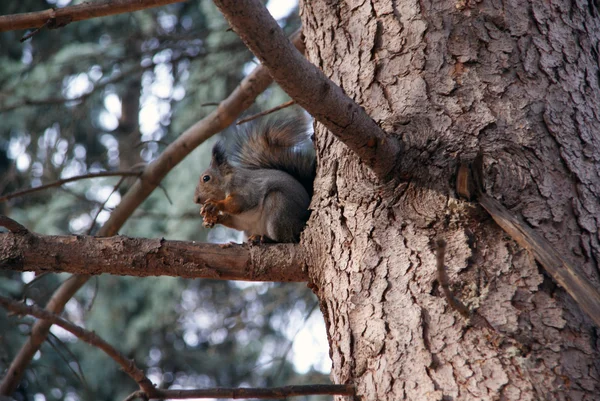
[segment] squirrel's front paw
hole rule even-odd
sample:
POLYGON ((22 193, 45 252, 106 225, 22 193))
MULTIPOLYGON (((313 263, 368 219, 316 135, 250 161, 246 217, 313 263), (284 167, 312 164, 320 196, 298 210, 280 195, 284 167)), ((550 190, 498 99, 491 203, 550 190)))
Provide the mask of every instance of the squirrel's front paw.
POLYGON ((209 199, 203 205, 201 209, 200 213, 203 217, 203 226, 208 228, 212 228, 218 221, 219 213, 215 202, 209 199))
POLYGON ((219 211, 216 202, 210 199, 208 199, 203 205, 201 209, 201 215, 206 216, 217 216, 219 211))

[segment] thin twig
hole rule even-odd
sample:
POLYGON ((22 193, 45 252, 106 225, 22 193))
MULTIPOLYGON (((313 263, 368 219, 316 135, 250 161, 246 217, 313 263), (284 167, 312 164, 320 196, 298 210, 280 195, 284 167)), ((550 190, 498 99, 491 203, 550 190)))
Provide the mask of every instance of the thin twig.
POLYGON ((77 379, 83 384, 84 388, 88 389, 88 384, 83 371, 80 363, 77 357, 61 339, 53 333, 51 331, 50 336, 52 336, 47 339, 47 343, 54 349, 56 353, 65 364, 75 377, 77 379), (78 372, 72 367, 70 362, 66 355, 64 355, 59 345, 63 347, 61 348, 70 356, 71 360, 76 364, 78 372), (56 344, 53 342, 56 341, 56 344))
POLYGON ((284 103, 280 105, 264 111, 248 117, 241 120, 236 123, 236 125, 240 125, 258 118, 275 112, 288 107, 296 103, 293 99, 289 101, 284 103))
POLYGON ((46 27, 51 23, 51 19, 48 19, 43 25, 37 28, 36 28, 22 37, 20 40, 21 44, 22 43, 32 37, 40 31, 45 27, 46 27))
POLYGON ((93 278, 94 282, 94 289, 93 289, 91 298, 85 307, 85 312, 90 312, 92 309, 96 299, 99 292, 99 280, 98 276, 94 276, 93 278))
POLYGON ((0 16, 0 32, 33 28, 40 27, 44 25, 50 25, 50 28, 56 28, 64 26, 69 23, 93 18, 125 13, 132 12, 184 1, 184 0, 112 0, 106 1, 85 2, 77 5, 35 12, 16 14, 0 16))
POLYGON ((113 189, 102 204, 98 209, 87 232, 88 235, 91 235, 93 229, 98 217, 102 211, 103 211, 106 204, 112 196, 118 189, 125 179, 127 177, 123 176, 122 176, 117 183, 113 188, 113 189))
POLYGON ((50 188, 55 187, 61 186, 67 183, 80 180, 94 178, 116 176, 140 176, 142 172, 126 171, 108 171, 104 172, 92 173, 89 174, 81 175, 59 180, 54 182, 36 187, 18 191, 7 194, 0 197, 0 203, 14 198, 23 196, 31 193, 36 192, 50 188))
POLYGON ((4 227, 10 231, 14 233, 27 233, 28 229, 24 226, 12 219, 4 215, 0 215, 0 226, 4 227))
POLYGON ((277 369, 276 370, 275 379, 277 379, 284 370, 284 366, 288 355, 293 346, 295 338, 303 328, 305 328, 306 323, 311 316, 314 311, 319 304, 318 301, 313 303, 312 307, 310 309, 306 314, 304 318, 303 325, 299 327, 293 336, 286 349, 281 356, 281 360, 277 369))
POLYGON ((455 296, 449 287, 449 280, 444 262, 445 258, 446 241, 442 239, 437 239, 437 252, 436 256, 437 260, 437 266, 438 280, 449 305, 460 313, 463 317, 468 318, 472 315, 467 307, 457 298, 455 296))
POLYGON ((173 202, 169 195, 167 190, 164 186, 163 184, 159 184, 158 186, 163 192, 167 200, 172 207, 173 203, 173 202))
POLYGON ((153 384, 135 364, 103 339, 93 332, 84 329, 64 319, 37 306, 29 305, 14 301, 4 296, 0 296, 0 305, 9 310, 20 315, 30 315, 40 319, 48 321, 68 331, 81 340, 93 346, 98 348, 104 352, 122 367, 123 371, 135 380, 146 393, 153 394, 155 389, 153 384))
MULTIPOLYGON (((84 203, 87 203, 95 205, 99 207, 105 202, 96 201, 98 200, 89 199, 84 195, 78 193, 65 187, 59 187, 60 190, 80 201, 84 203)), ((114 208, 109 208, 105 206, 102 209, 108 212, 112 212, 114 208)))

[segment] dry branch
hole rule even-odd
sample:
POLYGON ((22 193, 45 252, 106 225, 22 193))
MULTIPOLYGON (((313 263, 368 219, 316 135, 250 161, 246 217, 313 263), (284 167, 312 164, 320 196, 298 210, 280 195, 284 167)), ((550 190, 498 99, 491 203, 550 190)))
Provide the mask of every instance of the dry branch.
POLYGON ((3 215, 0 215, 0 227, 4 227, 13 233, 24 233, 28 232, 27 228, 22 225, 19 223, 3 215))
POLYGON ((565 260, 551 243, 533 229, 526 223, 512 213, 498 201, 487 194, 483 192, 483 157, 479 155, 473 164, 472 170, 466 165, 460 165, 457 181, 457 190, 460 195, 469 198, 476 196, 479 203, 491 216, 496 223, 522 247, 530 251, 538 262, 543 266, 546 271, 579 305, 586 314, 600 327, 600 293, 584 276, 579 269, 565 260))
POLYGON ((157 399, 155 398, 170 399, 211 398, 246 399, 285 399, 286 397, 316 395, 340 395, 351 396, 355 394, 353 386, 348 384, 344 385, 317 385, 296 385, 273 388, 225 388, 203 389, 177 390, 155 390, 153 396, 149 396, 142 391, 138 391, 130 395, 125 401, 140 398, 157 399))
POLYGON ((186 0, 113 0, 109 1, 91 1, 82 3, 77 5, 54 9, 48 9, 43 11, 0 16, 0 32, 33 28, 39 28, 46 26, 51 29, 55 28, 59 28, 73 22, 94 18, 137 11, 184 1, 186 0))
POLYGON ((128 176, 139 176, 142 172, 122 171, 105 171, 107 172, 92 173, 83 175, 75 176, 69 178, 58 180, 54 182, 40 186, 17 191, 1 196, 0 197, 0 203, 14 198, 19 197, 35 192, 54 187, 58 187, 70 182, 86 179, 104 177, 119 176, 123 177, 128 176))
POLYGON ((579 271, 576 267, 564 260, 554 246, 525 223, 507 210, 500 202, 486 194, 482 194, 478 199, 482 207, 489 213, 496 223, 522 247, 530 251, 535 258, 558 284, 566 290, 595 323, 600 328, 600 293, 579 271))
POLYGON ((215 0, 214 2, 225 16, 231 26, 257 58, 268 68, 272 77, 286 93, 355 153, 379 178, 386 179, 396 167, 401 149, 401 145, 396 139, 382 131, 379 127, 363 109, 344 93, 342 89, 328 78, 293 47, 289 40, 260 0, 215 0))
POLYGON ((125 373, 132 377, 145 392, 153 394, 155 389, 152 383, 138 367, 130 360, 104 340, 93 332, 88 331, 62 318, 39 307, 26 305, 22 303, 14 301, 6 297, 0 296, 0 305, 9 310, 20 315, 30 315, 44 320, 61 327, 83 341, 102 350, 120 365, 125 373))
MULTIPOLYGON (((200 144, 229 125, 245 110, 254 102, 255 98, 273 82, 265 66, 259 66, 249 75, 245 78, 229 97, 220 103, 217 109, 182 133, 158 158, 145 169, 141 180, 137 180, 125 195, 108 220, 99 231, 97 235, 104 236, 115 235, 119 229, 140 204, 148 197, 161 181, 177 164, 200 144)), ((13 393, 21 379, 25 369, 45 339, 51 324, 44 321, 38 321, 33 327, 30 337, 13 360, 0 385, 0 395, 9 395, 13 393)), ((55 313, 60 313, 68 301, 89 279, 89 275, 75 275, 64 282, 49 300, 46 309, 55 313)), ((300 32, 293 34, 294 45, 303 52, 304 48, 300 32)))
POLYGON ((86 275, 110 274, 146 277, 163 275, 187 278, 204 278, 229 280, 296 282, 307 281, 307 276, 303 268, 302 254, 299 246, 292 244, 282 244, 257 246, 241 245, 221 245, 159 239, 130 238, 122 236, 103 237, 83 236, 44 236, 27 231, 16 233, 0 233, 0 270, 47 272, 59 273, 63 272, 86 275))
POLYGON ((272 108, 253 115, 240 120, 236 123, 236 125, 240 125, 242 124, 253 120, 270 114, 275 112, 293 105, 295 102, 293 99, 282 104, 272 108))

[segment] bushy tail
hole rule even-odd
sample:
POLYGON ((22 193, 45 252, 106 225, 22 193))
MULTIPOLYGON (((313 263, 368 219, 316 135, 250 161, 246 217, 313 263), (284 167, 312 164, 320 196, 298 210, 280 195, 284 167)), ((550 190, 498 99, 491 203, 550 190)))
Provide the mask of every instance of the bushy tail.
POLYGON ((299 181, 306 189, 310 197, 312 195, 316 164, 315 163, 315 153, 306 119, 298 119, 274 120, 267 120, 259 123, 245 124, 234 135, 231 151, 231 162, 245 168, 252 169, 275 169, 285 171, 299 181))

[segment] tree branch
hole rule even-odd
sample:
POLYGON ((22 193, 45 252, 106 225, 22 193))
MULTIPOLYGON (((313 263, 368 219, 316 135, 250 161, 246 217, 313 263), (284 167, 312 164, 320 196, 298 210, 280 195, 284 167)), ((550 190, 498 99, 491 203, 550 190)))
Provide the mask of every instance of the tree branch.
POLYGON ((75 181, 86 179, 104 177, 119 176, 123 177, 128 176, 140 176, 142 172, 124 171, 107 171, 105 172, 93 173, 70 177, 65 179, 63 179, 47 184, 14 192, 1 196, 0 197, 0 202, 3 202, 13 198, 24 196, 24 195, 43 190, 54 187, 62 186, 64 184, 75 181))
POLYGON ((279 244, 255 246, 230 244, 224 245, 155 239, 130 238, 122 236, 103 237, 83 236, 46 236, 27 231, 16 233, 0 233, 0 270, 47 272, 59 273, 63 272, 86 275, 111 274, 143 277, 164 275, 187 278, 205 278, 227 280, 298 282, 307 280, 301 248, 294 244, 279 244))
POLYGON ((472 169, 467 165, 461 165, 457 176, 457 193, 467 198, 476 197, 481 206, 488 212, 496 223, 514 240, 522 247, 530 251, 536 260, 543 266, 546 271, 575 301, 588 316, 600 327, 600 293, 585 277, 578 268, 566 261, 551 243, 527 224, 504 207, 500 202, 483 192, 483 156, 479 155, 473 163, 472 169))
POLYGON ((340 395, 351 396, 355 394, 354 386, 348 384, 344 385, 339 385, 316 384, 312 385, 296 385, 272 388, 224 388, 202 389, 178 390, 162 390, 158 389, 154 390, 155 395, 149 396, 142 391, 137 391, 131 394, 125 401, 146 397, 149 399, 154 399, 158 398, 167 399, 210 398, 248 399, 252 398, 259 399, 285 399, 286 397, 316 395, 340 395))
POLYGON ((148 394, 154 394, 155 388, 151 381, 145 376, 144 372, 137 367, 132 359, 130 360, 104 340, 93 332, 84 329, 56 315, 36 306, 31 306, 0 296, 0 305, 9 310, 20 315, 30 315, 44 320, 61 327, 83 341, 102 350, 122 367, 123 371, 135 380, 143 391, 148 394))
POLYGON ((27 228, 22 225, 14 220, 4 215, 0 215, 0 226, 4 227, 13 233, 26 233, 28 232, 27 228))
POLYGON ((273 78, 285 92, 348 147, 381 179, 387 179, 395 168, 401 151, 401 144, 396 139, 382 131, 364 110, 344 93, 342 89, 328 78, 293 47, 277 23, 265 8, 261 0, 215 0, 214 2, 225 16, 231 26, 257 58, 267 67, 273 78))
POLYGON ((33 28, 40 28, 47 25, 49 29, 59 28, 73 22, 94 18, 137 11, 184 1, 186 0, 112 0, 110 1, 104 1, 86 2, 77 5, 54 9, 48 9, 43 11, 0 16, 0 32, 33 28))
MULTIPOLYGON (((97 233, 101 236, 110 236, 115 234, 134 211, 152 192, 171 169, 200 144, 229 125, 245 110, 254 102, 255 98, 273 82, 265 66, 259 66, 249 75, 245 78, 229 97, 220 103, 217 109, 185 131, 155 160, 145 169, 141 180, 137 180, 124 196, 107 221, 97 233)), ((38 321, 33 327, 30 337, 13 360, 0 385, 0 395, 9 395, 13 393, 20 381, 26 367, 45 339, 51 324, 45 321, 38 321)), ((89 279, 89 275, 75 275, 65 281, 49 300, 46 309, 55 313, 60 313, 68 301, 89 279)), ((293 42, 303 52, 304 48, 300 32, 295 32, 293 42)))
POLYGON ((87 229, 87 234, 90 235, 93 233, 93 230, 97 220, 101 213, 105 208, 106 205, 114 193, 118 191, 119 188, 126 178, 123 175, 115 185, 113 189, 109 195, 106 198, 103 203, 99 206, 97 211, 92 221, 88 230, 87 229))

